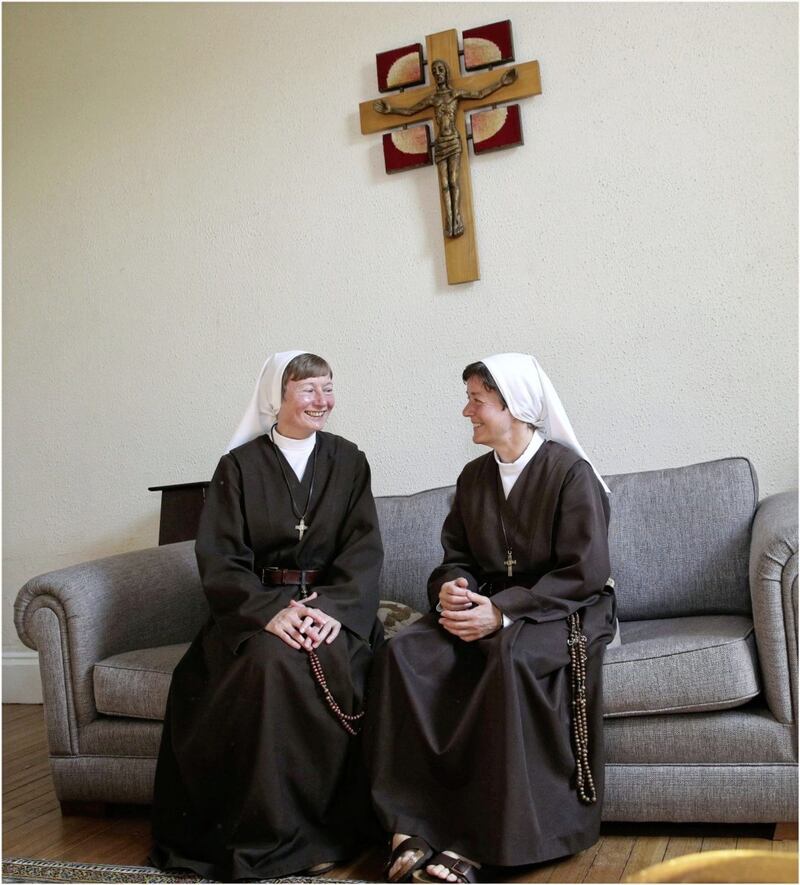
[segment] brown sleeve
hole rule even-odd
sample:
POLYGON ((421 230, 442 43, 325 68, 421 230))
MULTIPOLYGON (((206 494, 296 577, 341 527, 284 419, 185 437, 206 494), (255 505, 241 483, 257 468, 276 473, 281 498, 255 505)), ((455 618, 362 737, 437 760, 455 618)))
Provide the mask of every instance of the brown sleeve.
POLYGON ((478 572, 478 567, 472 556, 467 538, 460 506, 461 476, 456 483, 456 492, 451 509, 442 527, 441 541, 444 552, 443 563, 435 569, 429 578, 427 589, 431 610, 435 610, 439 600, 439 593, 443 584, 461 577, 467 579, 470 591, 478 592, 478 582, 474 575, 478 572))
POLYGON ((371 473, 366 457, 359 450, 354 480, 346 514, 337 534, 337 554, 326 570, 326 583, 313 586, 319 597, 310 606, 320 609, 342 623, 344 627, 364 640, 368 639, 375 623, 379 600, 379 578, 383 561, 383 549, 374 499, 371 490, 371 473))
POLYGON ((240 468, 232 455, 226 454, 220 461, 207 492, 195 546, 195 550, 203 588, 213 616, 227 646, 235 654, 246 640, 256 634, 285 606, 279 590, 265 587, 253 571, 254 559, 244 519, 240 468))
POLYGON ((504 614, 514 620, 522 618, 535 622, 558 620, 597 600, 610 574, 608 542, 608 499, 590 464, 583 460, 575 463, 566 474, 559 495, 555 518, 552 568, 546 572, 532 588, 513 586, 492 596, 492 603, 504 614))

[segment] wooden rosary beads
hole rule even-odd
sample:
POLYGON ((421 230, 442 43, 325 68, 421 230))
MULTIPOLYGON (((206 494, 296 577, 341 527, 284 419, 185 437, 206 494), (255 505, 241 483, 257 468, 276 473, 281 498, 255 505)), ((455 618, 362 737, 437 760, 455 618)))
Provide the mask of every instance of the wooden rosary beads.
POLYGON ((327 684, 322 665, 316 652, 311 649, 306 649, 314 678, 321 690, 330 709, 345 730, 352 736, 356 736, 358 732, 352 725, 362 719, 365 714, 364 710, 357 714, 346 714, 339 706, 335 700, 327 684))
POLYGON ((597 800, 596 790, 589 764, 586 686, 587 638, 582 632, 579 613, 575 612, 568 617, 569 636, 568 641, 571 664, 571 696, 573 731, 576 765, 576 785, 579 798, 586 804, 594 804, 597 800))

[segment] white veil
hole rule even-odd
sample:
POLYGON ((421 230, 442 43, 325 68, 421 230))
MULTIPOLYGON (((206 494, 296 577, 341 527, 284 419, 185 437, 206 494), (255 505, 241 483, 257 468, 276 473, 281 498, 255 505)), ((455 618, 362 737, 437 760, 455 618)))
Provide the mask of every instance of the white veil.
POLYGON ((493 377, 505 400, 512 415, 519 420, 535 425, 547 440, 553 440, 569 447, 589 463, 606 492, 610 494, 609 488, 584 451, 577 438, 559 397, 547 375, 532 355, 517 353, 506 353, 489 356, 481 360, 493 377))

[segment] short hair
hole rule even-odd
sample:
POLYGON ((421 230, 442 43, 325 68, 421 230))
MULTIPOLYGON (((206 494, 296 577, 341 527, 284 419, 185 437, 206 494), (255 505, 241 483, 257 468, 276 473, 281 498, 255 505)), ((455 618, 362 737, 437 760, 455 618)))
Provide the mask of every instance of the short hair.
POLYGON ((285 398, 285 393, 288 381, 298 381, 313 377, 318 377, 329 375, 332 380, 333 374, 327 361, 318 355, 307 353, 303 353, 294 357, 287 365, 283 373, 281 387, 281 399, 285 398))
POLYGON ((507 409, 507 404, 503 395, 490 372, 483 362, 478 361, 470 364, 462 371, 462 382, 467 383, 470 378, 476 377, 483 385, 485 389, 496 392, 500 400, 503 409, 507 409))

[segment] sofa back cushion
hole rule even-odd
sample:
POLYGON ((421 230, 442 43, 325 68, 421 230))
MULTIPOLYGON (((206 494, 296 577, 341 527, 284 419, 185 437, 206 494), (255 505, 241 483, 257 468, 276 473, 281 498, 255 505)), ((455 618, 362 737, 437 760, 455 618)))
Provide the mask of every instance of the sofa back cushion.
POLYGON ((380 582, 380 598, 400 601, 421 612, 429 611, 426 586, 430 572, 442 562, 441 529, 454 497, 454 487, 443 487, 405 496, 390 496, 375 498, 384 547, 385 556, 380 582))
MULTIPOLYGON (((609 476, 605 478, 612 491, 610 537, 611 560, 621 620, 634 620, 708 614, 749 614, 750 608, 748 577, 750 529, 758 498, 756 475, 747 459, 731 458, 679 468, 609 476)), ((400 601, 420 611, 427 611, 426 581, 432 569, 442 561, 441 528, 452 501, 455 487, 444 487, 405 496, 388 496, 375 499, 386 553, 379 596, 400 601)))
POLYGON ((751 611, 748 578, 750 532, 758 497, 756 475, 746 458, 731 458, 678 468, 609 476, 605 478, 612 492, 610 538, 612 572, 616 585, 619 617, 622 621, 706 614, 747 614, 751 611))

